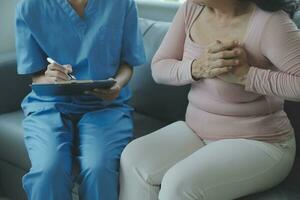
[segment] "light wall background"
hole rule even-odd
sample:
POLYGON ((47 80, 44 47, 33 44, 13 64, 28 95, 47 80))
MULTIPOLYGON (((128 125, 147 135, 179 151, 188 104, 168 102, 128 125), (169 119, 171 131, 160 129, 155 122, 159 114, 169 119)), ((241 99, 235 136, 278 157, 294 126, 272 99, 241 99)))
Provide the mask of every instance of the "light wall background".
POLYGON ((15 47, 14 40, 14 12, 16 3, 20 0, 0 0, 0 53, 11 51, 14 51, 14 45, 15 47))

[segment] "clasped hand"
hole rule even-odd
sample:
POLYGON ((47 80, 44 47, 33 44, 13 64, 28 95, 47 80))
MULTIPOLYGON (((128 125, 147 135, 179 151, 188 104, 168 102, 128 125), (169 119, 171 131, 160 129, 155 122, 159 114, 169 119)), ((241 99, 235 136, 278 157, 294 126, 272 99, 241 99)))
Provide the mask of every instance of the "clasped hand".
POLYGON ((249 71, 250 67, 248 61, 247 54, 245 50, 238 41, 234 41, 226 42, 216 41, 216 42, 208 46, 200 58, 195 60, 192 65, 192 75, 195 80, 199 80, 202 78, 213 78, 217 77, 227 82, 243 85, 245 84, 246 77, 249 71))

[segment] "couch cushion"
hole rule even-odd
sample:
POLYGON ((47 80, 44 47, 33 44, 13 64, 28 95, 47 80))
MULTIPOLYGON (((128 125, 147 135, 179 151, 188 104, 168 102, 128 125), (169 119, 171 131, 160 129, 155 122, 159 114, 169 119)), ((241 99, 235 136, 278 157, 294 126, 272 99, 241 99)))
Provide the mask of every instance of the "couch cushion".
POLYGON ((15 111, 20 109, 20 102, 29 91, 30 89, 29 85, 30 81, 28 77, 21 77, 17 75, 16 64, 16 56, 14 52, 9 52, 4 54, 0 54, 0 91, 4 92, 6 94, 2 95, 1 94, 0 103, 0 113, 15 111))
MULTIPOLYGON (((300 147, 300 123, 299 125, 300 119, 300 104, 299 102, 295 102, 285 101, 284 109, 288 116, 293 127, 295 132, 296 142, 297 146, 300 147)), ((297 157, 299 157, 300 159, 300 148, 297 148, 297 157)))
POLYGON ((142 114, 140 113, 135 112, 134 115, 134 134, 135 138, 137 138, 146 135, 159 129, 167 125, 168 123, 158 120, 142 114))
POLYGON ((144 18, 156 20, 169 22, 172 21, 173 17, 177 11, 181 3, 176 2, 172 1, 156 1, 158 0, 152 1, 148 0, 144 0, 142 1, 137 1, 137 4, 139 16, 144 18))
POLYGON ((294 22, 298 25, 296 26, 300 27, 300 11, 299 11, 295 13, 294 18, 294 22))
POLYGON ((27 153, 26 154, 25 147, 23 138, 22 127, 23 114, 20 110, 16 112, 9 113, 1 115, 0 116, 0 159, 7 162, 12 165, 15 165, 23 169, 29 169, 30 166, 27 153))
POLYGON ((144 37, 149 30, 156 22, 154 21, 142 18, 139 18, 139 27, 141 32, 144 37))
POLYGON ((135 108, 139 112, 157 119, 168 122, 171 122, 184 119, 184 116, 187 104, 187 94, 190 86, 182 87, 176 87, 156 84, 153 79, 151 73, 151 61, 153 56, 160 45, 163 38, 169 27, 170 23, 162 22, 155 22, 150 20, 140 19, 140 25, 142 30, 148 30, 144 32, 144 42, 146 53, 147 58, 147 62, 145 65, 135 68, 133 77, 130 83, 131 88, 133 93, 133 97, 131 103, 135 108))
POLYGON ((1 176, 0 182, 0 186, 3 190, 3 196, 8 197, 13 200, 24 200, 26 199, 26 195, 24 189, 23 191, 22 182, 22 178, 26 171, 22 169, 4 161, 0 160, 0 178, 1 176))

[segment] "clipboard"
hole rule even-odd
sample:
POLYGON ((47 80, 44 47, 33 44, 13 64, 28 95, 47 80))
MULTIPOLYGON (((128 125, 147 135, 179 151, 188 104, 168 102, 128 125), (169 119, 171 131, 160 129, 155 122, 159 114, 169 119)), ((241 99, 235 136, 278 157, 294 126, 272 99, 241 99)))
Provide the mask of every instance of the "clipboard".
POLYGON ((34 83, 30 85, 33 91, 39 96, 77 96, 84 95, 85 91, 90 91, 96 89, 108 89, 112 87, 116 82, 117 81, 109 79, 107 80, 73 80, 54 83, 48 84, 49 83, 44 84, 44 83, 40 84, 34 83))

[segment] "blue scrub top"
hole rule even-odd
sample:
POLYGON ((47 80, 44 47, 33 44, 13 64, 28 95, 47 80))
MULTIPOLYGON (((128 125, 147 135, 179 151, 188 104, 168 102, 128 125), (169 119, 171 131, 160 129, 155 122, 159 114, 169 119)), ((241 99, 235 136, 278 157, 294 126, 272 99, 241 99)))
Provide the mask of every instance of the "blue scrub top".
MULTIPOLYGON (((71 64, 73 67, 73 73, 77 79, 92 79, 94 80, 105 79, 115 76, 120 65, 123 61, 131 66, 139 66, 145 62, 145 56, 142 37, 138 27, 138 21, 136 5, 133 0, 89 0, 85 10, 84 17, 80 17, 68 2, 68 0, 23 0, 18 5, 16 11, 16 42, 18 69, 18 74, 32 74, 46 69, 48 64, 45 58, 50 57, 62 64, 71 64)), ((90 95, 76 96, 71 97, 63 96, 58 97, 50 96, 39 97, 33 91, 22 101, 22 107, 26 114, 39 110, 55 107, 62 112, 75 113, 81 113, 116 105, 123 105, 125 108, 131 95, 127 85, 122 90, 119 98, 110 103, 90 95)))

